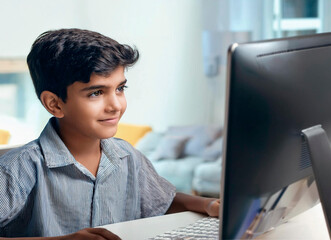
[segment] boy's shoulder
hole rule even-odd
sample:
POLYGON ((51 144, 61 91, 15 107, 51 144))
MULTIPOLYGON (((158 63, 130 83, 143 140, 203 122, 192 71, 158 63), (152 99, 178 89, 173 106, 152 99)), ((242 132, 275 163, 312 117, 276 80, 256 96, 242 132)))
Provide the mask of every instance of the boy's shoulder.
POLYGON ((8 146, 7 151, 2 155, 0 157, 0 166, 10 166, 18 162, 18 163, 29 159, 33 160, 36 159, 40 159, 42 155, 41 150, 38 139, 37 139, 23 145, 16 145, 8 146), (9 151, 8 149, 9 147, 10 149, 9 151))

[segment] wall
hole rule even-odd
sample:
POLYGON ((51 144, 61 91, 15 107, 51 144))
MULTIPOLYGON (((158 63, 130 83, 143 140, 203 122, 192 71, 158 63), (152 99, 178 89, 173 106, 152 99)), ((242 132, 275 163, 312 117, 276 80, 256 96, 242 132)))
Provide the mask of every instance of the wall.
POLYGON ((82 23, 81 18, 83 17, 78 10, 79 8, 80 0, 72 0, 68 1, 62 0, 53 1, 47 0, 31 0, 27 1, 21 0, 0 0, 0 29, 1 33, 0 36, 0 57, 25 57, 28 53, 33 42, 38 35, 43 32, 50 29, 54 29, 62 27, 75 27, 73 26, 81 27, 82 23))
MULTIPOLYGON (((206 123, 212 123, 221 124, 223 112, 218 110, 217 114, 212 110, 215 100, 223 98, 223 91, 214 91, 216 87, 220 87, 221 76, 211 79, 204 76, 202 66, 201 37, 202 29, 201 10, 203 6, 203 1, 182 0, 144 0, 138 1, 120 0, 97 0, 93 1, 83 0, 59 0, 55 1, 35 0, 26 1, 22 0, 0 0, 0 31, 5 34, 0 34, 0 57, 25 57, 29 51, 32 43, 37 36, 46 30, 67 27, 78 27, 98 31, 121 42, 136 46, 141 53, 141 57, 138 63, 126 73, 129 87, 127 91, 128 109, 121 121, 130 123, 147 124, 158 130, 163 130, 170 125, 180 125, 206 123)), ((223 109, 223 105, 216 108, 223 109)))

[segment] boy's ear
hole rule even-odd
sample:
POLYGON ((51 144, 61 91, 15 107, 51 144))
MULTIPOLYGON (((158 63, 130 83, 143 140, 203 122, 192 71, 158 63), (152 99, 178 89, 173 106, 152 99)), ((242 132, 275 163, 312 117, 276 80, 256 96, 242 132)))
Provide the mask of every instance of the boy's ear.
POLYGON ((40 96, 40 99, 43 105, 49 113, 56 117, 56 118, 60 118, 64 117, 63 109, 62 108, 64 103, 63 102, 61 98, 60 98, 55 94, 49 91, 43 91, 40 96))

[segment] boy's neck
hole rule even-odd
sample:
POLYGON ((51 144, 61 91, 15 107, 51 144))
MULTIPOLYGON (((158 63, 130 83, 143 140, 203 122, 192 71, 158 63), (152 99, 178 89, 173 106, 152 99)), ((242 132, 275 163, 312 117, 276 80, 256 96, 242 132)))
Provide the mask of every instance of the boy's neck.
POLYGON ((65 131, 63 128, 61 130, 61 125, 59 121, 57 121, 57 129, 59 136, 75 159, 77 161, 87 168, 94 176, 96 176, 101 156, 101 140, 99 139, 83 138, 85 137, 75 135, 70 132, 65 131))

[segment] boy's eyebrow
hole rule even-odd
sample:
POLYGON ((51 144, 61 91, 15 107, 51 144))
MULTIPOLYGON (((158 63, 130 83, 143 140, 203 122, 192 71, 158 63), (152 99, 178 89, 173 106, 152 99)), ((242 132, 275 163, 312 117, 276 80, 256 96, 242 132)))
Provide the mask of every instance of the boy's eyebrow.
MULTIPOLYGON (((80 90, 81 91, 89 91, 98 89, 103 88, 109 88, 109 86, 103 85, 94 85, 87 87, 80 90)), ((119 86, 127 83, 127 79, 126 79, 120 83, 119 86)))

